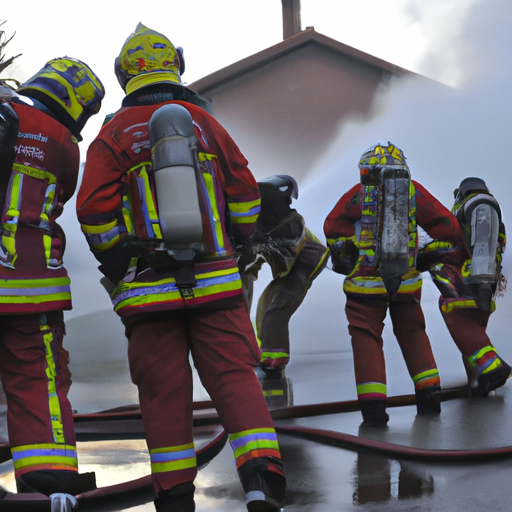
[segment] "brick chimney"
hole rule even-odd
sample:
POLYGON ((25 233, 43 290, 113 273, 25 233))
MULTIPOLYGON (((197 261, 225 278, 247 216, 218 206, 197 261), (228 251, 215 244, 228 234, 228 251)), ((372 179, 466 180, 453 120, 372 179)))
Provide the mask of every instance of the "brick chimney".
POLYGON ((301 30, 301 15, 300 0, 282 0, 283 18, 283 39, 286 39, 300 32, 301 30))

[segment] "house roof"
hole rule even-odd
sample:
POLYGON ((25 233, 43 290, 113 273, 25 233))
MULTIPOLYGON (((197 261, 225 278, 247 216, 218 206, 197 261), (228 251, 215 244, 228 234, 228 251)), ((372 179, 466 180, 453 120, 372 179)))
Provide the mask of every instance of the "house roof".
POLYGON ((356 49, 317 32, 312 27, 307 29, 277 44, 223 68, 192 83, 190 87, 204 95, 211 90, 231 81, 235 78, 255 70, 309 45, 315 45, 338 53, 345 57, 354 59, 381 70, 392 74, 412 77, 415 73, 356 49))

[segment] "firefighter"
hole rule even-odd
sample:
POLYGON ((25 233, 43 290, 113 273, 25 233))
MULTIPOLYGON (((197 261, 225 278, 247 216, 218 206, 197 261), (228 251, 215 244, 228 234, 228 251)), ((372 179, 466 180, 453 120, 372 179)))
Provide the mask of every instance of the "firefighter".
POLYGON ((259 351, 245 301, 234 246, 243 245, 254 231, 261 203, 257 184, 242 153, 223 127, 195 101, 195 93, 180 82, 185 67, 182 52, 165 36, 140 24, 123 45, 115 64, 117 78, 126 95, 119 110, 108 120, 90 147, 77 200, 77 212, 84 234, 105 278, 110 282, 112 303, 126 330, 131 378, 138 388, 155 492, 155 508, 159 511, 188 512, 195 510, 194 493, 197 470, 192 428, 192 373, 189 361, 190 354, 204 386, 212 400, 227 431, 249 511, 279 511, 284 499, 286 483, 276 433, 255 372, 259 351))
POLYGON ((439 308, 451 336, 462 355, 468 377, 471 395, 487 396, 490 392, 504 385, 510 376, 511 368, 498 354, 486 332, 489 318, 496 307, 494 297, 503 291, 505 280, 502 274, 502 256, 505 250, 506 236, 500 206, 489 190, 484 180, 476 177, 468 177, 463 180, 454 192, 455 201, 452 210, 458 221, 464 234, 469 255, 462 265, 456 265, 449 260, 444 263, 437 263, 440 254, 450 252, 449 248, 435 240, 428 240, 420 252, 418 259, 422 270, 428 269, 436 286, 440 290, 439 308))
POLYGON ((63 311, 72 309, 70 279, 63 263, 65 244, 64 232, 57 222, 65 204, 74 194, 79 172, 79 149, 80 133, 89 118, 99 110, 105 92, 101 81, 85 63, 70 57, 52 59, 15 92, 0 95, 6 99, 0 105, 0 142, 2 157, 0 184, 0 202, 2 210, 0 244, 0 277, 2 284, 0 307, 0 374, 7 401, 7 426, 18 491, 27 492, 76 494, 96 487, 94 473, 79 474, 72 410, 67 397, 71 381, 68 365, 69 354, 63 346, 64 329, 63 311))
POLYGON ((256 331, 262 353, 260 359, 258 373, 269 407, 293 404, 293 394, 290 381, 285 377, 285 370, 290 358, 289 322, 291 317, 302 303, 313 281, 325 267, 329 256, 329 251, 305 225, 304 219, 295 209, 291 208, 292 200, 298 198, 298 185, 293 177, 286 175, 275 175, 258 181, 261 198, 261 210, 255 232, 248 243, 243 247, 239 262, 242 272, 244 285, 250 309, 252 301, 253 282, 257 279, 259 271, 265 262, 269 264, 272 272, 272 281, 267 285, 259 299, 256 312, 256 331))
POLYGON ((343 287, 346 297, 346 312, 352 344, 357 394, 365 426, 385 426, 389 418, 386 412, 387 387, 382 334, 385 316, 389 312, 395 334, 414 385, 418 414, 439 414, 441 394, 439 373, 425 328, 425 321, 420 303, 422 282, 420 273, 416 267, 417 243, 417 226, 422 226, 431 237, 450 243, 456 249, 451 256, 463 261, 465 254, 464 240, 455 217, 418 182, 410 179, 410 172, 403 152, 392 143, 377 143, 362 154, 359 162, 360 182, 343 195, 325 220, 324 231, 331 254, 334 271, 346 275, 343 287))

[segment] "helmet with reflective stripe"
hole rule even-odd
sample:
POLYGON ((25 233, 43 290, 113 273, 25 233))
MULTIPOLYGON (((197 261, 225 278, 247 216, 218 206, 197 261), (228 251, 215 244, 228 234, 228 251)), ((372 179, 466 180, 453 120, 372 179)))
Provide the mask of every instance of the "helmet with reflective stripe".
POLYGON ((379 142, 364 152, 361 157, 359 163, 360 174, 362 183, 376 183, 380 182, 380 172, 383 167, 389 167, 397 169, 404 169, 409 171, 404 154, 400 149, 390 142, 386 144, 379 142))
POLYGON ((125 42, 115 62, 115 71, 118 81, 125 92, 129 94, 143 87, 157 83, 166 83, 181 84, 181 77, 185 68, 182 49, 174 46, 166 36, 139 23, 136 28, 135 32, 130 35, 125 42))
POLYGON ((22 85, 17 92, 21 95, 33 98, 44 104, 76 137, 80 139, 80 133, 89 118, 100 110, 102 100, 105 93, 104 86, 91 68, 81 61, 70 57, 64 57, 51 60, 39 71, 22 85))

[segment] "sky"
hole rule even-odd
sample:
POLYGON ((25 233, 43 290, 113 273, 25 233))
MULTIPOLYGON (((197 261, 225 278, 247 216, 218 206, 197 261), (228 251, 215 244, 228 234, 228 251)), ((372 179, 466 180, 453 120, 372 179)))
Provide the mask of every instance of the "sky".
MULTIPOLYGON (((512 142, 510 89, 511 75, 512 2, 507 0, 302 0, 302 28, 313 26, 316 31, 365 52, 450 86, 433 87, 407 82, 394 86, 376 100, 374 120, 364 124, 353 122, 342 125, 330 150, 319 157, 311 179, 303 183, 296 207, 304 216, 309 227, 321 240, 323 220, 341 194, 358 180, 356 161, 365 148, 378 140, 391 140, 405 151, 413 176, 450 208, 454 189, 465 176, 474 175, 483 177, 502 205, 505 219, 512 219, 507 194, 510 182, 507 157, 512 142)), ((14 2, 3 5, 0 19, 8 21, 3 27, 9 35, 15 33, 6 55, 23 54, 10 69, 19 80, 27 79, 51 57, 69 55, 87 62, 100 77, 107 90, 101 113, 88 122, 80 148, 83 159, 88 145, 98 131, 104 116, 118 108, 124 94, 114 76, 113 65, 122 45, 139 21, 166 34, 174 44, 184 48, 186 65, 183 80, 189 83, 282 41, 282 13, 280 0, 216 0, 165 1, 166 9, 143 10, 140 3, 129 0, 119 3, 91 0, 83 4, 60 0, 48 0, 20 10, 14 2)), ((89 252, 75 218, 74 203, 71 199, 60 221, 69 238, 65 261, 72 279, 74 310, 65 315, 69 318, 111 307, 108 297, 101 287, 95 260, 89 252)), ((337 323, 322 326, 323 332, 310 335, 320 340, 333 339, 339 329, 343 329, 341 277, 326 270, 315 282, 299 314, 294 317, 291 328, 295 332, 308 333, 316 328, 310 320, 326 314, 337 315, 337 323), (325 307, 325 296, 332 298, 325 307)), ((434 319, 441 319, 436 309, 437 293, 427 285, 423 294, 434 319)), ((512 298, 509 292, 493 317, 506 319, 512 298)), ((269 278, 263 271, 256 285, 255 297, 269 278)), ((499 337, 506 334, 506 328, 499 320, 493 324, 499 337)), ((512 254, 506 254, 506 269, 512 269, 512 254)))
MULTIPOLYGON (((9 69, 10 74, 21 81, 31 77, 48 59, 66 55, 81 59, 93 69, 105 85, 106 94, 101 113, 90 120, 84 131, 83 153, 98 131, 105 113, 116 111, 124 95, 113 73, 114 60, 126 39, 139 22, 166 34, 175 45, 184 47, 186 67, 183 80, 190 83, 228 65, 280 42, 283 38, 281 0, 190 0, 184 1, 170 0, 159 3, 162 7, 144 10, 139 2, 125 0, 121 3, 96 0, 80 3, 67 0, 48 0, 32 3, 29 9, 23 9, 15 2, 3 2, 0 19, 7 21, 2 28, 14 37, 7 47, 7 56, 22 54, 9 69)), ((301 28, 314 27, 316 31, 363 51, 415 72, 452 84, 460 82, 462 73, 457 57, 456 42, 470 8, 482 0, 367 0, 301 0, 301 28)))

